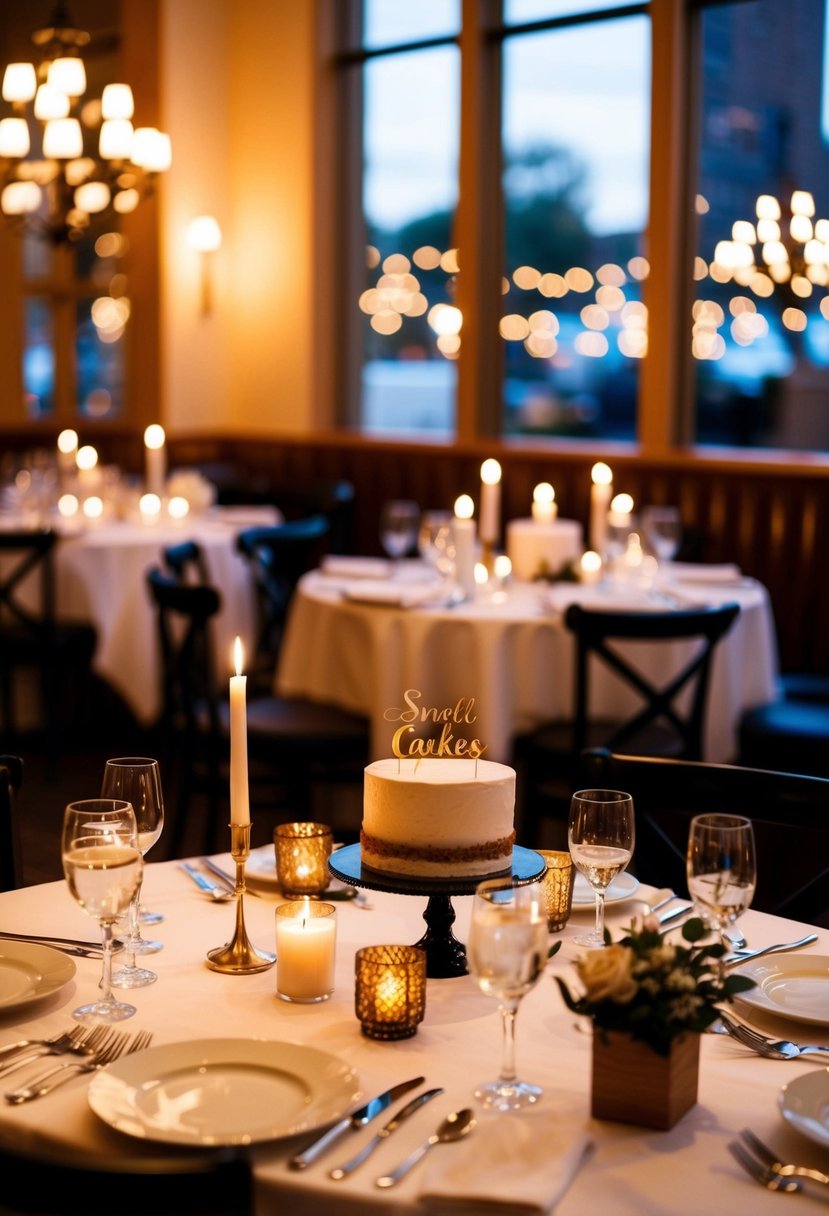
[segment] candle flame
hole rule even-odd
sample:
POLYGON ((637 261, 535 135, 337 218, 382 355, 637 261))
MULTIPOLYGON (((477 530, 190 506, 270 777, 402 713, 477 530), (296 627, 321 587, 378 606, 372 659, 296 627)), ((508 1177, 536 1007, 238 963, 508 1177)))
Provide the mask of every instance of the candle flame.
POLYGON ((500 482, 502 473, 500 462, 492 458, 488 458, 482 463, 480 473, 481 479, 485 484, 494 485, 500 482))
POLYGON ((594 484, 599 485, 611 485, 613 478, 612 471, 606 463, 602 462, 598 462, 593 467, 591 473, 591 477, 594 484))
POLYGON ((144 442, 146 447, 150 449, 161 449, 164 445, 166 436, 163 427, 159 424, 151 424, 145 429, 144 436, 144 442))
POLYGON ((543 482, 536 485, 533 492, 533 501, 540 504, 552 504, 555 499, 555 492, 551 483, 547 482, 543 482))
POLYGON ((244 653, 240 636, 236 636, 234 643, 234 663, 236 675, 240 677, 243 673, 244 653))
POLYGON ((57 441, 57 446, 59 451, 64 454, 74 453, 78 447, 78 435, 76 431, 72 429, 66 429, 60 432, 57 441))
POLYGON ((474 511, 474 504, 470 495, 462 494, 456 500, 454 506, 454 513, 457 518, 462 519, 468 519, 472 518, 474 511))
POLYGON ((621 514, 629 514, 633 511, 634 501, 631 495, 625 493, 621 493, 613 497, 610 506, 611 511, 621 514))

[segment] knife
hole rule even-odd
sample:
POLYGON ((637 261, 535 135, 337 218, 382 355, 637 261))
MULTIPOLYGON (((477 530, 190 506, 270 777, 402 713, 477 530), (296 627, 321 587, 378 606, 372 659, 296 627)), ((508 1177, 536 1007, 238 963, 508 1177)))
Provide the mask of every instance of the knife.
POLYGON ((433 1088, 418 1095, 407 1103, 355 1156, 340 1166, 329 1171, 329 1177, 335 1180, 342 1180, 367 1159, 377 1146, 395 1130, 411 1115, 423 1105, 438 1095, 444 1092, 443 1088, 433 1088))
POLYGON ((311 1143, 304 1151, 290 1159, 288 1167, 299 1170, 305 1168, 314 1161, 346 1132, 351 1129, 356 1130, 366 1125, 385 1110, 391 1103, 423 1082, 426 1078, 419 1076, 396 1085, 371 1100, 365 1105, 339 1120, 320 1137, 311 1143))
POLYGON ((727 967, 737 967, 744 963, 769 954, 794 950, 815 942, 818 938, 818 934, 811 934, 790 943, 781 943, 754 950, 737 953, 723 961, 727 967))
MULTIPOLYGON (((31 942, 63 950, 67 953, 74 953, 85 957, 85 952, 92 951, 100 955, 102 952, 101 943, 79 939, 68 939, 52 936, 5 932, 0 932, 0 940, 27 942, 31 942)), ((113 939, 113 952, 117 952, 123 949, 124 942, 120 939, 113 939)))
POLYGON ((233 894, 232 890, 224 884, 218 884, 210 881, 208 878, 187 862, 180 862, 180 867, 193 881, 200 889, 212 895, 221 897, 223 901, 233 894))
POLYGON ((681 917, 686 916, 693 911, 693 905, 686 902, 679 907, 670 911, 661 914, 658 919, 660 925, 668 924, 681 917))

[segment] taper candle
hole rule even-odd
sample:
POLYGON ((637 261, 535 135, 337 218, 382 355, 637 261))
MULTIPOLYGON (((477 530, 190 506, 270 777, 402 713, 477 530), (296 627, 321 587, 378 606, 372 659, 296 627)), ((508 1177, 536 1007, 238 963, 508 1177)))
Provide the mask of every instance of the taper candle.
POLYGON ((246 676, 242 674, 243 654, 241 640, 237 635, 234 645, 234 658, 236 674, 230 677, 230 792, 231 825, 244 826, 250 823, 247 745, 246 700, 246 676))
POLYGON ((491 545, 497 543, 500 530, 500 484, 502 471, 499 462, 494 459, 486 459, 480 469, 481 481, 480 519, 479 532, 481 541, 491 545))
POLYGON ((603 556, 606 548, 607 515, 613 491, 613 476, 610 467, 601 461, 593 466, 591 473, 592 483, 591 488, 589 542, 591 549, 603 556))
POLYGON ((145 473, 146 491, 163 497, 166 478, 166 466, 165 433, 163 427, 158 424, 152 424, 146 428, 144 433, 145 453, 145 473))
POLYGON ((556 519, 558 509, 555 499, 555 492, 553 486, 548 482, 543 482, 536 485, 533 492, 532 517, 536 523, 550 523, 556 519))
POLYGON ((473 517, 474 505, 470 495, 461 495, 456 500, 454 506, 453 533, 455 549, 455 579, 467 597, 474 597, 476 585, 474 569, 475 561, 476 527, 473 517))

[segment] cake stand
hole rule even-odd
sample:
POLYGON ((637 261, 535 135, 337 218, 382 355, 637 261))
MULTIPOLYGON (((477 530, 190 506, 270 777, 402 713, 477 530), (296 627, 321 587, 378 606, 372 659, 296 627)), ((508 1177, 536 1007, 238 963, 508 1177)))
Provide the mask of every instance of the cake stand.
POLYGON ((427 905, 423 915, 428 930, 415 945, 425 951, 427 956, 427 976, 431 978, 450 978, 468 974, 465 946, 452 933, 455 914, 451 901, 453 895, 473 895, 478 884, 486 879, 509 874, 516 885, 525 885, 541 877, 546 869, 545 861, 537 852, 520 846, 514 846, 511 869, 487 875, 439 880, 384 874, 362 865, 360 845, 354 844, 338 850, 328 859, 329 869, 334 876, 349 885, 394 894, 427 896, 427 905))

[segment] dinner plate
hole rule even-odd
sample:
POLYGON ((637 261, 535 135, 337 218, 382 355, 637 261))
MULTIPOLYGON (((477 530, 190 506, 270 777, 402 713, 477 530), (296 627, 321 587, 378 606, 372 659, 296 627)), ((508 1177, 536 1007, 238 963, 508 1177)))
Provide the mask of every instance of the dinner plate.
MULTIPOLYGON (((251 850, 246 865, 246 879, 250 881, 278 889, 279 885, 277 880, 274 845, 270 844, 251 850)), ((326 890, 339 891, 344 889, 351 892, 353 890, 337 879, 331 876, 326 890)), ((356 890, 352 894, 356 896, 356 890)))
POLYGON ((116 1129, 134 1137, 178 1145, 225 1146, 263 1142, 312 1130, 341 1116, 361 1097, 354 1068, 341 1057, 297 1043, 259 1039, 217 1039, 173 1043, 128 1055, 95 1074, 87 1092, 90 1106, 97 1116, 116 1129))
POLYGON ((0 943, 0 1009, 10 1009, 24 1006, 62 989, 76 974, 76 966, 72 959, 55 949, 37 944, 5 940, 0 943))
POLYGON ((829 956, 788 954, 768 957, 749 962, 737 969, 739 973, 755 980, 756 987, 738 994, 737 999, 756 1008, 798 1021, 823 1026, 829 1025, 829 956))
MULTIPOLYGON (((628 899, 635 895, 639 888, 639 882, 633 875, 623 872, 610 884, 605 899, 606 904, 620 902, 628 899)), ((574 882, 574 888, 572 904, 573 908, 582 907, 595 908, 595 893, 584 875, 577 873, 574 882)))
POLYGON ((829 1069, 824 1068, 802 1074, 783 1086, 778 1096, 778 1104, 783 1118, 798 1131, 824 1147, 829 1147, 829 1069))

